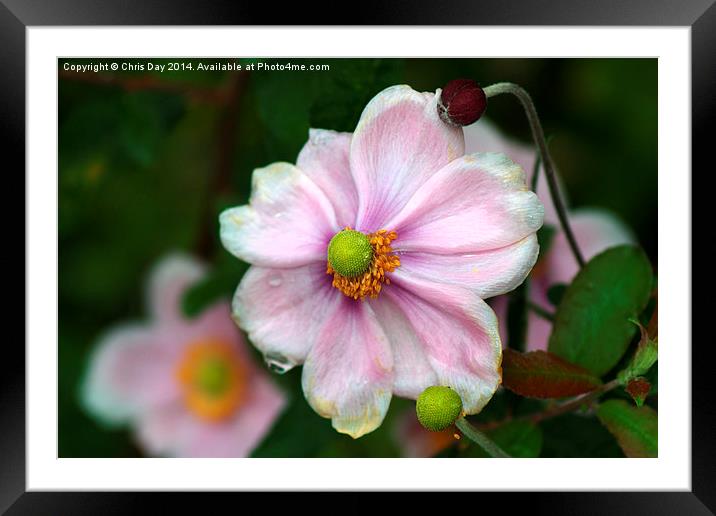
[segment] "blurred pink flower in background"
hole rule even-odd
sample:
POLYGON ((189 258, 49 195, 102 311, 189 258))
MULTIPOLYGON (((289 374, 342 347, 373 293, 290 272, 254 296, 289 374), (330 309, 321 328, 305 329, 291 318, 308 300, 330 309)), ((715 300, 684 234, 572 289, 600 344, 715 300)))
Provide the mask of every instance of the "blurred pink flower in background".
MULTIPOLYGON (((447 385, 459 392, 466 413, 475 414, 490 400, 500 382, 501 347, 495 314, 483 300, 512 290, 524 280, 537 258, 536 232, 542 224, 543 208, 536 195, 526 187, 524 171, 501 153, 464 154, 463 130, 446 124, 438 118, 436 94, 419 93, 404 85, 383 90, 368 103, 353 134, 314 129, 294 165, 279 162, 254 172, 250 204, 227 210, 220 215, 222 244, 231 253, 252 265, 238 286, 232 307, 237 321, 273 366, 286 370, 303 362, 302 382, 305 397, 317 413, 331 419, 335 429, 356 438, 377 428, 382 422, 393 394, 414 399, 429 385, 447 385), (334 261, 328 249, 329 242, 335 243, 334 261)), ((479 150, 493 150, 485 144, 479 150)))
MULTIPOLYGON (((529 300, 537 305, 549 311, 554 310, 547 297, 547 290, 556 283, 569 284, 578 271, 578 266, 560 226, 550 195, 543 169, 540 169, 536 192, 545 207, 544 223, 554 227, 555 233, 547 254, 542 256, 530 275, 529 300)), ((627 226, 615 215, 604 209, 579 209, 569 212, 569 220, 575 237, 585 259, 587 260, 609 247, 634 242, 634 236, 627 226)), ((466 152, 472 152, 481 148, 488 148, 505 154, 524 168, 531 183, 536 156, 536 152, 533 147, 515 142, 506 137, 489 121, 483 117, 480 121, 464 128, 466 152)), ((551 332, 551 322, 530 311, 528 315, 528 329, 527 338, 528 350, 546 350, 549 336, 551 332)), ((498 316, 503 345, 507 344, 506 340, 507 296, 500 296, 490 302, 498 316)), ((566 197, 562 189, 562 199, 566 197)))
POLYGON ((182 314, 181 297, 186 288, 204 276, 204 268, 189 256, 169 255, 157 265, 150 277, 148 293, 151 318, 149 322, 119 326, 102 336, 90 361, 82 392, 85 407, 105 424, 114 426, 128 424, 134 430, 138 443, 148 455, 187 457, 245 457, 260 443, 285 405, 284 397, 267 375, 253 363, 242 336, 232 321, 228 302, 222 301, 207 308, 193 320, 182 314))

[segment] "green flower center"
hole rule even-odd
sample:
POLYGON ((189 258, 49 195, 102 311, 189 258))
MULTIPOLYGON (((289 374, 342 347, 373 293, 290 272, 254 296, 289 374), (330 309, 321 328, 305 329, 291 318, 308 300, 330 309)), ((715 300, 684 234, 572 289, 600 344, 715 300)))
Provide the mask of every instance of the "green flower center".
POLYGON ((211 357, 212 358, 205 358, 198 366, 195 379, 197 388, 202 392, 210 396, 217 397, 222 395, 229 389, 231 382, 231 372, 229 366, 224 359, 211 357))
POLYGON ((328 246, 328 261, 333 270, 343 276, 348 278, 358 276, 366 272, 370 265, 374 254, 369 237, 358 231, 347 229, 336 234, 331 240, 328 246))

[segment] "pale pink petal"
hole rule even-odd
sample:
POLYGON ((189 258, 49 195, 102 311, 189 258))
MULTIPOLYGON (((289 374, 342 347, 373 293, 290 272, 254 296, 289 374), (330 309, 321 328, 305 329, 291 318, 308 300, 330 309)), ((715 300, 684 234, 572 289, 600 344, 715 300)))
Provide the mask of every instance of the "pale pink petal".
POLYGON ((502 295, 491 298, 488 303, 496 315, 498 322, 498 331, 502 342, 503 348, 509 347, 508 337, 507 316, 508 310, 509 296, 505 295, 502 295))
POLYGON ((288 369, 304 361, 320 330, 344 296, 336 289, 331 286, 332 277, 326 273, 326 266, 323 262, 290 269, 275 269, 252 266, 245 274, 236 292, 233 302, 233 314, 237 324, 247 332, 251 341, 268 358, 280 362, 288 369))
POLYGON ((404 274, 411 275, 442 284, 451 284, 468 288, 480 298, 485 299, 511 291, 521 284, 530 272, 537 258, 539 249, 535 233, 511 245, 491 250, 465 254, 448 255, 417 252, 405 253, 400 256, 401 263, 400 268, 404 274))
MULTIPOLYGON (((586 260, 613 246, 634 242, 634 237, 631 231, 614 215, 605 211, 593 209, 580 209, 572 212, 569 216, 570 224, 580 249, 586 260)), ((578 271, 578 266, 564 234, 560 231, 555 236, 551 245, 548 258, 548 280, 550 284, 559 283, 569 283, 578 271)))
MULTIPOLYGON (((538 315, 533 311, 529 310, 527 316, 527 330, 525 346, 525 351, 543 350, 547 350, 547 342, 552 329, 552 323, 544 318, 538 315)), ((505 295, 501 295, 490 299, 490 305, 498 318, 499 326, 499 333, 503 344, 503 348, 509 347, 509 338, 507 324, 507 320, 509 296, 505 295)), ((539 305, 546 304, 546 308, 551 311, 555 309, 548 304, 544 295, 542 287, 531 283, 530 286, 530 301, 535 302, 535 297, 545 298, 539 305), (532 291, 537 288, 537 292, 532 291)))
POLYGON ((234 417, 224 422, 210 423, 199 420, 194 421, 195 427, 186 441, 178 443, 172 454, 179 457, 208 457, 221 458, 246 457, 258 446, 267 434, 286 403, 285 396, 267 379, 265 374, 257 374, 252 377, 249 388, 250 398, 239 409, 234 417))
POLYGON ((175 403, 166 405, 148 413, 142 418, 136 421, 134 425, 137 442, 147 455, 155 457, 173 457, 177 455, 177 450, 187 447, 197 433, 199 425, 203 423, 188 410, 181 400, 175 403))
POLYGON ((398 252, 417 251, 443 254, 471 253, 501 248, 522 240, 539 229, 543 219, 543 206, 535 194, 527 189, 523 170, 502 154, 480 153, 461 157, 455 160, 430 178, 413 196, 403 210, 385 226, 397 232, 398 236, 393 246, 398 252))
POLYGON ((410 323, 437 377, 437 385, 449 386, 460 394, 466 413, 471 414, 478 413, 491 398, 501 381, 500 367, 502 355, 496 315, 485 302, 466 289, 446 284, 442 285, 402 274, 399 268, 392 276, 392 285, 380 295, 388 296, 398 305, 410 323))
POLYGON ((342 227, 355 225, 358 202, 358 195, 350 168, 349 157, 352 134, 319 129, 310 129, 308 141, 300 152, 298 156, 296 165, 319 187, 330 201, 334 209, 338 225, 342 227))
POLYGON ((342 296, 341 301, 333 312, 326 314, 326 323, 310 351, 303 368, 302 383, 304 394, 312 407, 321 416, 332 419, 333 426, 337 431, 357 438, 376 429, 382 423, 390 403, 393 378, 393 361, 388 340, 369 305, 342 296))
POLYGON ((326 247, 333 235, 339 230, 331 204, 318 186, 295 166, 285 163, 276 163, 254 171, 250 204, 225 210, 220 216, 220 237, 225 248, 239 258, 252 264, 270 267, 294 267, 325 259, 326 247))
MULTIPOLYGON (((504 154, 524 169, 528 185, 532 185, 532 177, 537 156, 537 151, 533 144, 524 144, 509 138, 500 132, 496 126, 489 120, 483 117, 476 123, 463 128, 465 141, 465 154, 480 152, 495 152, 504 154)), ((554 225, 558 224, 558 218, 552 202, 547 181, 545 175, 544 169, 541 165, 537 185, 536 194, 543 204, 545 209, 544 216, 545 223, 554 225)), ((562 198, 566 199, 563 186, 560 190, 562 198)))
POLYGON ((438 384, 437 376, 428 360, 421 341, 416 334, 410 322, 398 304, 389 295, 381 295, 379 298, 367 301, 375 313, 378 320, 389 341, 393 357, 394 369, 393 373, 394 377, 392 390, 395 395, 408 398, 416 399, 425 388, 438 384))
MULTIPOLYGON (((527 351, 541 350, 546 351, 549 338, 552 331, 552 322, 538 315, 533 311, 529 311, 528 316, 527 340, 526 345, 527 351)), ((530 301, 542 307, 550 312, 554 312, 555 308, 548 300, 546 294, 546 290, 542 284, 536 282, 530 286, 530 301)))
POLYGON ((187 343, 195 342, 199 340, 216 340, 227 343, 233 344, 237 352, 244 360, 249 361, 250 357, 245 340, 241 332, 237 327, 232 318, 230 303, 222 300, 208 307, 193 319, 187 321, 186 327, 184 331, 184 336, 187 343))
POLYGON ((151 314, 155 320, 174 323, 183 319, 181 303, 182 296, 188 287, 195 283, 204 276, 206 271, 204 265, 188 255, 173 253, 164 258, 154 267, 149 279, 148 295, 151 314))
POLYGON ((282 392, 273 384, 265 373, 257 369, 245 352, 243 343, 237 343, 237 347, 246 360, 245 364, 249 375, 248 398, 237 410, 236 414, 224 421, 213 422, 203 419, 188 409, 181 399, 165 404, 143 414, 135 423, 138 442, 148 454, 154 456, 187 457, 245 457, 259 444, 285 406, 286 400, 282 392))
POLYGON ((108 425, 120 424, 156 407, 177 399, 181 394, 173 376, 180 351, 179 347, 171 347, 164 344, 175 330, 171 329, 162 331, 140 326, 124 326, 111 331, 102 338, 91 357, 87 374, 82 385, 82 398, 86 408, 108 425))
POLYGON ((437 171, 464 153, 464 142, 461 129, 444 124, 438 117, 436 95, 429 93, 419 93, 404 84, 384 89, 370 101, 364 110, 354 133, 350 153, 351 169, 358 192, 358 218, 356 224, 358 230, 372 232, 384 228, 383 224, 401 209, 420 186, 437 171))

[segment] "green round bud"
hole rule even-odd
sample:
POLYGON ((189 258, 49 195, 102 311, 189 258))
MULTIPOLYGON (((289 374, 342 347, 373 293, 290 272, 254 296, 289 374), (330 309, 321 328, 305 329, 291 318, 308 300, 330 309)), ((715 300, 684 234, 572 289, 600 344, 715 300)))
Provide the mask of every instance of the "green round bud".
POLYGON ((358 231, 352 230, 343 230, 335 235, 331 240, 328 246, 328 261, 334 271, 345 277, 352 277, 360 275, 367 271, 373 258, 373 250, 369 238, 364 234, 358 231))
POLYGON ((417 417, 421 425, 428 430, 433 431, 441 431, 446 429, 452 425, 461 415, 462 411, 462 401, 458 393, 449 387, 443 386, 431 386, 424 390, 417 399, 416 409, 417 417))

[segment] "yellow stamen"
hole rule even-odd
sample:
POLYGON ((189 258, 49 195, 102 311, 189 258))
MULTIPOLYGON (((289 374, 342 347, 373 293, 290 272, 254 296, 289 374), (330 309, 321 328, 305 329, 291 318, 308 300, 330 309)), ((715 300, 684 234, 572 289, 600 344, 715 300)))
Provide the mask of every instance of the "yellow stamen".
POLYGON ((213 422, 218 422, 226 419, 235 414, 246 399, 246 371, 236 349, 225 341, 213 339, 205 339, 190 343, 176 369, 176 377, 184 391, 184 400, 188 408, 202 419, 213 422))
MULTIPOLYGON (((333 275, 332 285, 347 296, 357 300, 368 296, 372 298, 377 298, 384 284, 390 284, 390 280, 385 274, 393 271, 400 266, 400 258, 393 253, 390 243, 398 237, 396 232, 383 229, 376 232, 367 235, 373 250, 373 257, 367 270, 362 274, 351 277, 347 277, 340 274, 333 269, 330 263, 327 264, 327 274, 333 275)), ((344 230, 352 230, 349 226, 344 230)))

